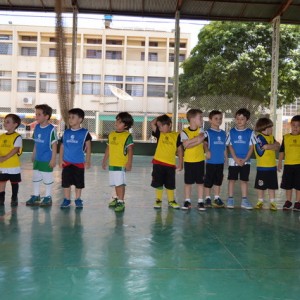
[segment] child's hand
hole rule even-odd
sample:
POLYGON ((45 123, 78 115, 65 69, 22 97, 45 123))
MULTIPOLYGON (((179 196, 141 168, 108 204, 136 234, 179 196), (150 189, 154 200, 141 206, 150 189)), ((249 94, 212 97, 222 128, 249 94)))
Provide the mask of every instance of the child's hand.
POLYGON ((59 161, 59 168, 61 168, 62 170, 64 163, 64 161, 59 161))
POLYGON ((53 168, 56 166, 56 160, 55 159, 51 159, 49 163, 49 165, 52 169, 53 168))
POLYGON ((280 173, 282 170, 282 161, 279 161, 278 164, 277 169, 280 173))
POLYGON ((184 140, 183 143, 183 147, 186 148, 187 148, 189 144, 189 140, 184 140))
POLYGON ((208 150, 206 153, 206 159, 210 159, 211 157, 211 152, 208 150))
POLYGON ((177 166, 176 171, 178 171, 178 172, 183 170, 183 166, 182 165, 178 165, 180 166, 177 166))
POLYGON ((105 170, 106 170, 107 166, 106 160, 105 162, 103 159, 102 164, 102 169, 105 170))
POLYGON ((0 162, 4 162, 5 161, 5 157, 4 156, 0 156, 0 162))
POLYGON ((132 169, 132 164, 131 163, 127 163, 125 167, 126 172, 127 171, 131 171, 132 169))
POLYGON ((31 157, 31 162, 34 162, 35 158, 33 154, 31 157))
POLYGON ((88 169, 89 169, 91 165, 90 161, 86 161, 85 164, 85 168, 88 169))

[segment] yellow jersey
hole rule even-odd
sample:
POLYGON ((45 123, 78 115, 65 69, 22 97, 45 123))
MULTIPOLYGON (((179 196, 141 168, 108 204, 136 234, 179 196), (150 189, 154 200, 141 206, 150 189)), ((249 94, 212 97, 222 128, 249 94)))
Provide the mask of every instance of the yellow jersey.
POLYGON ((300 135, 293 135, 289 133, 283 136, 283 140, 280 152, 284 152, 285 156, 285 159, 284 164, 287 165, 293 165, 300 164, 300 135))
MULTIPOLYGON (((17 138, 21 135, 15 132, 11 134, 9 134, 5 133, 1 135, 0 136, 0 156, 5 156, 12 151, 15 147, 14 145, 17 138)), ((2 162, 0 162, 0 168, 15 168, 20 167, 20 162, 19 157, 22 153, 22 149, 20 149, 20 151, 8 159, 2 162)))

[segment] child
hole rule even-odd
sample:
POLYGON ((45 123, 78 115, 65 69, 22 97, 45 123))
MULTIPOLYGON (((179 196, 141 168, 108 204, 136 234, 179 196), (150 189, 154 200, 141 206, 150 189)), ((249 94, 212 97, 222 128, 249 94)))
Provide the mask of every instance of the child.
POLYGON ((275 211, 277 208, 275 201, 275 190, 278 189, 277 169, 276 164, 276 157, 275 152, 279 149, 280 145, 274 138, 272 134, 273 122, 268 118, 263 117, 259 119, 256 124, 255 129, 257 133, 257 143, 255 146, 255 153, 257 165, 257 172, 255 182, 255 188, 258 192, 258 201, 255 207, 257 209, 263 209, 264 191, 268 190, 270 201, 270 209, 275 211))
POLYGON ((284 210, 288 210, 292 208, 292 190, 295 189, 296 191, 296 200, 294 204, 293 210, 300 211, 300 115, 295 115, 291 120, 291 133, 284 135, 280 150, 278 164, 278 170, 281 171, 282 169, 282 161, 285 157, 284 168, 282 177, 281 188, 286 190, 286 201, 283 207, 284 210))
POLYGON ((131 171, 132 166, 133 152, 133 140, 132 136, 128 131, 132 126, 134 122, 132 116, 127 112, 121 112, 116 116, 116 120, 115 125, 116 130, 110 133, 108 137, 108 142, 106 150, 103 159, 102 164, 102 168, 105 170, 107 166, 107 161, 109 157, 109 176, 110 186, 115 186, 116 197, 109 203, 109 207, 113 207, 116 212, 120 212, 124 211, 125 207, 124 199, 125 193, 125 175, 126 171, 131 171))
POLYGON ((226 145, 228 145, 230 156, 228 162, 228 192, 229 196, 227 202, 227 208, 234 208, 234 200, 233 196, 235 181, 240 179, 240 183, 242 195, 242 200, 241 207, 247 209, 253 209, 252 204, 249 202, 247 197, 248 193, 248 185, 250 170, 250 159, 253 152, 254 146, 256 144, 256 140, 253 129, 246 128, 246 124, 250 117, 250 111, 244 108, 237 110, 235 117, 235 127, 230 130, 226 141, 226 145))
POLYGON ((14 114, 7 114, 4 119, 4 126, 6 133, 0 135, 0 206, 4 206, 5 198, 5 192, 6 182, 10 180, 12 189, 11 206, 14 207, 18 206, 18 198, 19 182, 21 182, 21 171, 19 157, 22 152, 22 137, 15 131, 21 123, 20 117, 14 114))
POLYGON ((179 209, 179 206, 175 200, 175 192, 174 194, 175 186, 176 156, 176 151, 178 156, 178 165, 177 170, 182 170, 183 166, 183 151, 179 133, 177 132, 171 131, 172 122, 169 116, 165 115, 162 115, 151 121, 152 134, 157 140, 157 145, 153 160, 152 159, 153 166, 151 186, 156 189, 156 200, 154 206, 154 208, 160 209, 162 205, 163 185, 166 188, 168 201, 169 206, 175 209, 179 209))
POLYGON ((62 173, 62 186, 64 190, 64 199, 60 207, 63 208, 68 208, 71 203, 71 186, 75 185, 75 202, 76 208, 83 209, 83 202, 81 198, 81 194, 82 190, 85 186, 84 177, 85 168, 90 168, 91 152, 91 142, 92 138, 87 129, 81 127, 81 123, 83 122, 85 115, 83 110, 79 108, 74 108, 68 111, 69 117, 69 129, 65 130, 62 139, 62 143, 60 148, 59 163, 61 168, 63 168, 62 173), (86 153, 86 159, 85 156, 85 151, 86 153))
POLYGON ((52 187, 54 179, 53 178, 53 169, 56 164, 57 142, 57 137, 55 127, 49 123, 52 113, 52 108, 46 104, 35 105, 36 113, 35 112, 37 125, 35 127, 33 135, 34 145, 32 156, 33 168, 33 193, 30 199, 26 203, 27 206, 34 206, 38 205, 43 206, 52 206, 52 187), (40 184, 42 180, 45 186, 45 198, 44 196, 40 202, 40 184))
MULTIPOLYGON (((204 169, 204 165, 205 157, 204 153, 203 142, 193 147, 190 146, 184 150, 184 179, 185 187, 184 185, 185 201, 182 209, 186 210, 191 208, 191 192, 192 184, 197 183, 198 199, 198 210, 203 211, 205 210, 203 198, 204 169)), ((189 127, 185 128, 181 133, 181 140, 183 143, 200 135, 203 122, 202 110, 197 109, 190 109, 187 113, 187 119, 189 122, 189 127)))

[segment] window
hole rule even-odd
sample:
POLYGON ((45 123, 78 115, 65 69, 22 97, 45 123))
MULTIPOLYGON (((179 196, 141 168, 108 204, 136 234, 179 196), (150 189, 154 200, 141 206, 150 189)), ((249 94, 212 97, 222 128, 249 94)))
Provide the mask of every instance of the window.
POLYGON ((57 93, 57 83, 56 81, 52 81, 40 80, 39 85, 39 92, 42 93, 57 93))
POLYGON ((144 77, 140 76, 126 76, 126 81, 129 82, 144 82, 144 77))
POLYGON ((148 60, 151 61, 158 61, 158 53, 149 52, 149 56, 148 60))
POLYGON ((12 35, 0 35, 0 40, 12 40, 12 35))
POLYGON ((165 86, 163 85, 147 85, 147 96, 150 97, 165 97, 166 93, 165 95, 165 86))
POLYGON ((40 78, 47 79, 55 79, 56 81, 57 77, 57 74, 55 73, 40 73, 40 78))
POLYGON ((150 41, 149 42, 149 47, 158 47, 158 42, 150 41))
MULTIPOLYGON (((169 53, 169 62, 174 62, 175 60, 175 54, 173 53, 169 53)), ((179 54, 179 62, 183 62, 185 59, 185 54, 179 54)))
MULTIPOLYGON (((104 95, 107 96, 111 96, 115 97, 112 93, 109 87, 110 84, 109 84, 105 84, 104 87, 104 95)), ((116 84, 111 84, 112 85, 117 87, 118 88, 123 89, 123 84, 122 84, 114 83, 116 84)))
POLYGON ((101 75, 87 74, 83 74, 83 80, 91 80, 100 81, 101 79, 101 75))
MULTIPOLYGON (((179 46, 181 48, 186 48, 186 43, 180 43, 179 46)), ((174 48, 175 46, 175 42, 170 42, 169 45, 169 47, 174 48)))
POLYGON ((35 47, 21 47, 21 55, 24 56, 37 56, 37 48, 35 47))
POLYGON ((141 44, 141 46, 145 46, 145 41, 142 41, 141 44))
POLYGON ((9 79, 0 79, 0 91, 11 91, 11 80, 9 79))
POLYGON ((123 59, 122 58, 122 52, 120 51, 106 51, 106 59, 119 60, 123 59))
POLYGON ((36 78, 36 73, 34 72, 18 72, 18 77, 25 78, 36 78))
POLYGON ((141 52, 141 61, 145 61, 145 52, 141 52))
POLYGON ((101 50, 87 49, 86 52, 86 58, 93 58, 93 59, 97 58, 101 59, 102 57, 102 52, 101 50))
POLYGON ((89 44, 102 44, 102 40, 100 39, 95 39, 87 38, 86 43, 89 44))
POLYGON ((18 80, 17 91, 20 92, 35 92, 36 90, 36 81, 34 80, 18 80))
POLYGON ((12 44, 8 43, 0 43, 0 55, 11 55, 12 53, 12 44))
POLYGON ((109 45, 122 45, 122 40, 112 40, 108 39, 107 41, 106 39, 106 44, 109 45))
POLYGON ((21 40, 24 41, 37 41, 37 36, 21 36, 21 40))
POLYGON ((56 49, 54 48, 50 48, 49 51, 49 57, 56 57, 57 56, 56 53, 56 49))
POLYGON ((105 75, 105 81, 121 81, 122 83, 123 79, 123 76, 117 75, 105 75))
POLYGON ((0 71, 0 77, 11 77, 12 72, 8 71, 0 71))
POLYGON ((87 95, 100 95, 100 83, 92 82, 83 82, 82 85, 82 94, 87 95))
POLYGON ((150 82, 153 83, 165 83, 165 77, 155 77, 149 76, 148 79, 149 84, 150 82))
POLYGON ((142 91, 144 91, 144 87, 143 85, 131 84, 126 84, 126 88, 125 88, 127 93, 132 96, 141 97, 143 97, 144 92, 142 91))

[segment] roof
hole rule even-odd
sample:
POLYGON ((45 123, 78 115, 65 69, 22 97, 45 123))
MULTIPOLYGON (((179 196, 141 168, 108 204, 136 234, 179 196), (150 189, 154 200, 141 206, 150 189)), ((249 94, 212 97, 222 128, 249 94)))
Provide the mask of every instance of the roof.
MULTIPOLYGON (((176 10, 180 10, 180 19, 215 20, 246 21, 271 22, 276 16, 281 16, 281 23, 300 24, 300 0, 250 0, 246 1, 234 0, 202 1, 204 0, 103 0, 99 1, 91 0, 64 0, 66 12, 72 12, 73 6, 77 6, 78 12, 85 13, 119 15, 147 17, 174 18, 176 10)), ((55 0, 0 0, 0 10, 23 11, 48 12, 54 12, 55 0)))

